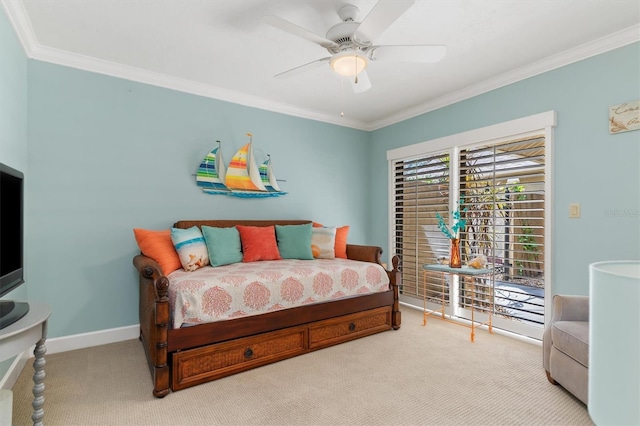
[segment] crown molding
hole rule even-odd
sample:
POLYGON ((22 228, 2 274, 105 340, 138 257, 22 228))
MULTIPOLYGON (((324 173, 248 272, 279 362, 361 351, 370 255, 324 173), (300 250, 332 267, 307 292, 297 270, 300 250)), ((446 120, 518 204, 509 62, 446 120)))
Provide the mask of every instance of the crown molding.
POLYGON ((640 41, 640 24, 625 29, 593 41, 551 56, 517 69, 480 82, 425 103, 416 106, 372 123, 366 130, 373 131, 406 120, 485 93, 526 79, 624 46, 636 42, 640 41))
POLYGON ((27 14, 22 1, 12 0, 1 0, 1 4, 5 10, 6 14, 14 29, 22 45, 24 50, 28 57, 31 57, 31 53, 36 45, 38 47, 38 42, 27 14))
POLYGON ((366 131, 373 131, 511 84, 632 43, 640 41, 640 25, 636 25, 520 68, 483 81, 376 121, 367 122, 323 114, 288 104, 171 76, 43 46, 38 42, 22 1, 14 0, 1 0, 8 17, 13 26, 28 57, 37 60, 161 87, 169 89, 293 116, 366 131))
POLYGON ((39 46, 33 51, 32 59, 124 79, 200 96, 288 115, 358 129, 365 130, 365 124, 352 120, 338 119, 320 114, 314 111, 271 100, 185 79, 95 58, 47 47, 39 46))
POLYGON ((78 54, 41 45, 36 37, 22 1, 14 0, 0 0, 3 5, 27 56, 32 59, 119 78, 210 98, 306 119, 362 130, 367 130, 367 123, 347 118, 326 115, 314 111, 275 101, 189 80, 78 54))

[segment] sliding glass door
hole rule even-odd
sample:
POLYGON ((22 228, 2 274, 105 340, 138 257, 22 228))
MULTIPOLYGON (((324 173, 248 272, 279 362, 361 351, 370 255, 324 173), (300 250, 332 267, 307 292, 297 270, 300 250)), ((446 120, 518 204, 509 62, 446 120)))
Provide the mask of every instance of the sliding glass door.
MULTIPOLYGON (((466 210, 467 226, 461 238, 463 262, 479 256, 491 266, 495 272, 492 284, 487 279, 479 292, 484 296, 481 309, 494 305, 494 322, 497 327, 528 335, 536 334, 534 329, 544 327, 544 257, 545 245, 544 230, 545 208, 545 140, 543 134, 533 137, 493 144, 461 149, 458 156, 459 173, 458 178, 459 197, 462 201, 461 208, 466 210)), ((465 309, 458 314, 463 318, 470 318, 465 309)), ((463 297, 461 307, 467 308, 463 297)), ((467 290, 463 284, 462 295, 467 290)))
POLYGON ((444 298, 446 315, 464 320, 471 318, 470 304, 474 303, 475 318, 485 322, 491 309, 494 327, 541 339, 545 315, 545 279, 548 275, 547 265, 548 217, 548 136, 544 131, 523 136, 448 147, 390 161, 392 185, 391 232, 392 250, 400 256, 402 268, 401 301, 421 307, 424 298, 428 309, 439 309, 444 298), (463 264, 478 258, 494 271, 493 277, 481 278, 474 286, 475 297, 473 303, 469 296, 474 283, 459 276, 424 271, 423 265, 447 261, 450 241, 439 229, 436 214, 442 216, 446 223, 451 223, 451 212, 459 207, 467 226, 460 235, 463 264))

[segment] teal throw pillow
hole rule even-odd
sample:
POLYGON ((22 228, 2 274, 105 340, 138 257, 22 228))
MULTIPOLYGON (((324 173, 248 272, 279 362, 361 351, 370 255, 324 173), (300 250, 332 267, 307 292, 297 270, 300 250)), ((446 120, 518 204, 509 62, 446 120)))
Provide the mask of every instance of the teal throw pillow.
POLYGON ((278 248, 280 255, 283 259, 291 259, 312 260, 314 259, 311 247, 312 223, 300 225, 275 225, 278 248))
POLYGON ((209 264, 209 259, 206 245, 201 230, 196 226, 186 229, 172 228, 171 233, 171 239, 178 254, 181 263, 185 271, 194 271, 209 264))
POLYGON ((206 243, 209 255, 210 263, 213 266, 220 266, 235 263, 242 262, 243 258, 243 254, 241 250, 241 241, 239 232, 236 227, 221 228, 206 226, 202 226, 202 230, 206 243))

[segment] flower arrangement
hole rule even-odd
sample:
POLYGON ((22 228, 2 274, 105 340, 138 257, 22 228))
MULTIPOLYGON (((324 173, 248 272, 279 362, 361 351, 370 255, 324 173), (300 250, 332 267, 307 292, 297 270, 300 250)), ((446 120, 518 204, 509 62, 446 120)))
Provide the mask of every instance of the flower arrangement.
MULTIPOLYGON (((452 215, 455 222, 451 229, 447 226, 445 222, 443 217, 438 213, 436 213, 436 217, 438 220, 438 225, 443 234, 450 239, 455 239, 459 238, 459 232, 465 228, 466 224, 466 219, 462 219, 460 209, 459 207, 454 211, 452 211, 452 215)), ((460 199, 458 206, 463 203, 463 199, 460 199)), ((468 211, 467 210, 466 206, 463 211, 464 212, 468 211)))

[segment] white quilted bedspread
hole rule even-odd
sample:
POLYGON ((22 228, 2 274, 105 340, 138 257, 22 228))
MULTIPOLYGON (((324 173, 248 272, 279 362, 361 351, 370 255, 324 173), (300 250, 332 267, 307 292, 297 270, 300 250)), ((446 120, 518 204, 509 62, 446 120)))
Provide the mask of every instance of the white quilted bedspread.
POLYGON ((370 293, 387 291, 389 287, 389 279, 384 269, 378 264, 337 258, 333 259, 299 260, 291 259, 238 263, 217 267, 206 266, 190 273, 180 269, 168 275, 170 281, 169 296, 173 318, 173 328, 178 328, 184 325, 210 322, 252 315, 335 299, 370 293))

